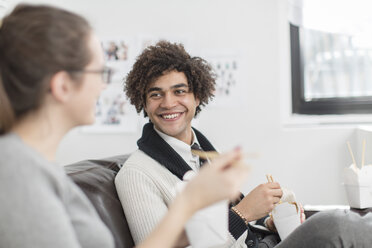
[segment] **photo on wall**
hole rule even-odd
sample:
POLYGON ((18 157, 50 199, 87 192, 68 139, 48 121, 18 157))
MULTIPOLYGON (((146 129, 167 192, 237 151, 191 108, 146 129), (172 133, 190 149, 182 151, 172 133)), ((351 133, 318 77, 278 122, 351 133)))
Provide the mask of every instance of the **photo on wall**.
POLYGON ((210 105, 212 107, 235 107, 242 105, 246 96, 247 88, 247 83, 244 79, 244 75, 242 75, 242 71, 244 60, 238 54, 240 53, 236 52, 231 54, 225 54, 217 52, 212 52, 207 55, 204 55, 204 57, 211 65, 213 69, 216 74, 216 85, 215 96, 213 100, 210 105))
POLYGON ((114 73, 112 79, 115 82, 120 81, 122 82, 130 70, 134 62, 135 58, 139 52, 138 47, 138 43, 136 37, 122 37, 120 38, 107 38, 101 39, 101 42, 105 57, 106 65, 114 70, 114 73))
POLYGON ((83 127, 81 131, 88 133, 133 133, 137 132, 140 124, 140 117, 137 113, 134 107, 130 104, 123 91, 121 83, 114 82, 102 92, 100 97, 96 104, 95 121, 93 125, 83 127))

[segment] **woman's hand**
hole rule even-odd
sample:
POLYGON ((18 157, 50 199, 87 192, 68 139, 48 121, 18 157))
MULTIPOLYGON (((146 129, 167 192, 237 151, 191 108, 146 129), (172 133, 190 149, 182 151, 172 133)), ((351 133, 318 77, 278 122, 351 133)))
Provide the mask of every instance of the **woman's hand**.
POLYGON ((212 161, 212 163, 204 166, 197 175, 185 187, 183 194, 186 198, 191 210, 194 211, 210 205, 218 201, 236 198, 240 193, 239 191, 240 187, 247 177, 249 171, 249 167, 243 164, 241 160, 242 156, 240 150, 235 150, 220 156, 212 161))

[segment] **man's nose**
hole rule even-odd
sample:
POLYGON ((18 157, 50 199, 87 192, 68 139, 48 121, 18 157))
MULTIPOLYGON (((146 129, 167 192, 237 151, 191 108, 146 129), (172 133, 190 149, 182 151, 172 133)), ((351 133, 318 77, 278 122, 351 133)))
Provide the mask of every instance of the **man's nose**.
POLYGON ((175 106, 176 100, 174 96, 169 92, 167 92, 164 96, 162 101, 161 103, 161 107, 166 108, 171 108, 175 106))

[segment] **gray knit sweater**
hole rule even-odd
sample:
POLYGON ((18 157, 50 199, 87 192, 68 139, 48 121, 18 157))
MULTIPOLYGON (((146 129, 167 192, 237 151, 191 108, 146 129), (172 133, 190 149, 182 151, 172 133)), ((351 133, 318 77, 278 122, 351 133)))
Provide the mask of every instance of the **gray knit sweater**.
POLYGON ((19 136, 12 133, 0 136, 0 247, 13 248, 19 247, 38 248, 50 247, 57 248, 71 248, 84 247, 95 248, 114 247, 112 235, 100 219, 91 203, 83 193, 66 175, 62 167, 49 162, 33 149, 22 142, 19 136))

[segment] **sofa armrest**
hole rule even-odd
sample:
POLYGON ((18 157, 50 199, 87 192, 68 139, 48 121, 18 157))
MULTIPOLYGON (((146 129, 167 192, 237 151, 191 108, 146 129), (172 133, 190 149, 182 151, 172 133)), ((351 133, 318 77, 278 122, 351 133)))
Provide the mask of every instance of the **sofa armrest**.
POLYGON ((345 210, 349 210, 356 213, 360 214, 362 216, 366 215, 368 213, 372 212, 372 208, 359 209, 357 208, 352 208, 346 205, 304 205, 305 214, 306 218, 308 218, 317 213, 322 211, 326 211, 345 210))
POLYGON ((135 246, 123 211, 121 203, 118 197, 114 183, 114 178, 121 167, 129 156, 130 155, 122 155, 113 157, 96 160, 87 160, 64 166, 68 176, 78 185, 91 201, 103 221, 113 234, 116 248, 131 248, 135 246))

